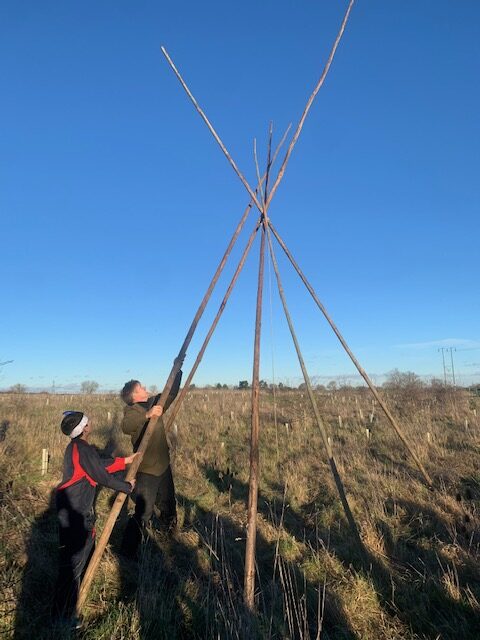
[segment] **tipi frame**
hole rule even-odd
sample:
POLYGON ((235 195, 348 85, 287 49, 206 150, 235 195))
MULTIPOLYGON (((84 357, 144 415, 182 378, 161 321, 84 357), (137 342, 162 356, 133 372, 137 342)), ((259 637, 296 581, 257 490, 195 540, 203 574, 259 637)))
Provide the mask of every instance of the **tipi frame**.
MULTIPOLYGON (((318 408, 287 304, 272 241, 272 234, 284 252, 383 411, 387 419, 412 457, 429 487, 433 485, 432 480, 394 417, 391 413, 367 374, 358 361, 279 234, 271 222, 268 213, 271 202, 283 178, 289 159, 302 130, 306 118, 316 96, 327 76, 353 7, 354 0, 349 0, 348 7, 320 78, 309 98, 287 150, 273 185, 269 190, 271 169, 288 132, 284 135, 273 156, 271 152, 272 132, 270 128, 266 171, 261 178, 257 166, 258 186, 252 189, 188 87, 164 47, 160 48, 165 58, 249 194, 250 200, 236 228, 199 307, 176 358, 158 403, 163 408, 177 373, 181 367, 199 321, 251 210, 254 206, 259 210, 260 216, 249 238, 215 317, 200 349, 196 359, 165 425, 167 431, 172 425, 238 278, 257 233, 261 233, 257 294, 252 382, 252 394, 248 520, 245 558, 244 597, 247 607, 253 611, 255 607, 255 558, 257 507, 259 472, 259 374, 262 306, 265 254, 266 245, 269 250, 283 307, 304 379, 309 399, 323 440, 332 474, 351 530, 360 548, 364 548, 336 465, 334 453, 318 408)), ((89 589, 114 525, 127 495, 118 493, 87 569, 80 589, 77 607, 79 613, 84 606, 89 589)), ((149 422, 138 450, 140 454, 130 466, 126 479, 134 479, 158 419, 153 417, 149 422)))

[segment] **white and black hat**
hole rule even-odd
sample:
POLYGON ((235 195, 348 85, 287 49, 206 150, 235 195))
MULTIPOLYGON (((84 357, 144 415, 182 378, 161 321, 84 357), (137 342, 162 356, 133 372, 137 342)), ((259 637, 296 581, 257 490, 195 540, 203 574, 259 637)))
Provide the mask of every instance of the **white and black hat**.
POLYGON ((81 435, 85 427, 88 423, 89 419, 83 412, 75 411, 66 411, 63 413, 64 417, 61 424, 61 429, 63 433, 73 439, 81 435))

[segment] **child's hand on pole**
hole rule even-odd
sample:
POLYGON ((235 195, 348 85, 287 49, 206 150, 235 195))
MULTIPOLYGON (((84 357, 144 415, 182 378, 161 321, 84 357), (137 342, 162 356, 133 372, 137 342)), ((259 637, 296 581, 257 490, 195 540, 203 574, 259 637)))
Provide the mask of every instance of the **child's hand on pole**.
POLYGON ((127 457, 125 457, 125 464, 127 465, 132 463, 136 457, 137 457, 141 454, 138 452, 137 452, 127 457))

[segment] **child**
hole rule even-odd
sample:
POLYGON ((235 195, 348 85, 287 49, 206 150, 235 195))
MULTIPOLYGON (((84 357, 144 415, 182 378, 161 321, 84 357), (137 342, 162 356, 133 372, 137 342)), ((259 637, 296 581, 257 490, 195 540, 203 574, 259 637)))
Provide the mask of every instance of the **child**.
POLYGON ((56 489, 56 505, 59 527, 59 574, 56 587, 55 602, 55 614, 72 619, 72 623, 77 623, 74 617, 78 593, 83 574, 94 548, 95 531, 94 526, 95 519, 94 504, 97 483, 115 490, 130 494, 135 486, 135 481, 127 482, 112 475, 125 469, 125 465, 131 463, 137 454, 124 458, 106 459, 100 457, 95 447, 87 443, 92 428, 88 418, 84 413, 76 411, 66 411, 60 428, 71 440, 65 451, 62 484, 56 489))

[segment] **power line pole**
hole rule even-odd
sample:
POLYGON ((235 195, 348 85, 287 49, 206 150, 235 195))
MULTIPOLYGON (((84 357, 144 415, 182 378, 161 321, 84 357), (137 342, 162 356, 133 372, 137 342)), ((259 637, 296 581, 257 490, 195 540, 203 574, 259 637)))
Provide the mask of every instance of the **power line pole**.
POLYGON ((447 349, 443 347, 439 348, 438 351, 442 353, 443 368, 444 376, 444 385, 447 386, 447 378, 445 361, 445 357, 444 353, 447 349))
POLYGON ((450 353, 451 363, 452 374, 453 384, 454 388, 456 385, 455 375, 454 364, 453 355, 453 351, 456 351, 456 348, 450 347, 449 349, 450 353))
POLYGON ((437 350, 442 353, 442 358, 444 377, 444 383, 447 387, 447 375, 449 378, 451 373, 452 384, 454 388, 456 386, 456 382, 454 364, 453 352, 457 349, 453 347, 442 347, 437 350), (450 352, 450 365, 451 369, 449 370, 445 360, 445 352, 450 352))

